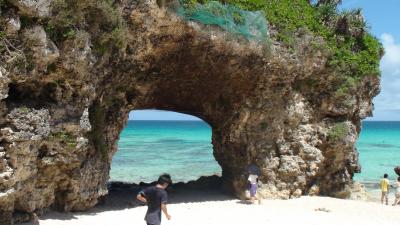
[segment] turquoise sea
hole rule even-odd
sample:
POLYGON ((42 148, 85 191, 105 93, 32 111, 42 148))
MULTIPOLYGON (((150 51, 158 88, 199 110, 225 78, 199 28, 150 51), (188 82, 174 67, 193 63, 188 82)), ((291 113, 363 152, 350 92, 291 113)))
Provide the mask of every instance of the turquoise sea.
POLYGON ((118 150, 113 158, 110 177, 112 181, 121 181, 139 183, 140 181, 147 182, 151 182, 157 179, 160 174, 164 172, 170 173, 174 182, 196 180, 201 176, 208 176, 216 174, 221 174, 221 168, 215 160, 212 153, 211 132, 211 127, 206 123, 202 121, 129 121, 121 134, 118 146, 118 150))
MULTIPOLYGON (((212 155, 211 132, 209 125, 202 121, 129 121, 122 133, 118 145, 118 150, 113 159, 111 170, 111 181, 140 182, 140 181, 147 182, 155 181, 160 173, 167 172, 173 176, 174 181, 185 181, 194 180, 203 175, 221 174, 221 169, 212 155)), ((381 177, 383 173, 388 173, 393 180, 396 176, 392 169, 397 165, 400 165, 400 122, 375 122, 369 121, 363 123, 362 131, 359 139, 357 145, 360 155, 360 161, 363 171, 355 176, 355 180, 366 182, 376 182, 381 177)))
POLYGON ((376 122, 378 121, 363 121, 362 130, 356 146, 359 152, 360 162, 362 169, 361 173, 355 175, 355 180, 363 182, 377 182, 382 177, 384 173, 388 173, 391 180, 395 180, 397 176, 393 170, 395 166, 400 166, 400 121, 376 122))

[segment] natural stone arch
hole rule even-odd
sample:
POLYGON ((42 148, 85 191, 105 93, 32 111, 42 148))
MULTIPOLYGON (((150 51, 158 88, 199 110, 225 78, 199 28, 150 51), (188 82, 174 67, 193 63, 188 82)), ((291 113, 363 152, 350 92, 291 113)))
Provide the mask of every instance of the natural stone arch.
MULTIPOLYGON (((121 6, 122 15, 127 24, 127 45, 122 52, 112 48, 96 55, 91 42, 96 34, 81 30, 73 37, 55 45, 38 20, 14 35, 32 56, 33 64, 28 71, 22 72, 15 67, 1 68, 0 99, 0 125, 1 131, 0 154, 0 217, 8 224, 14 211, 30 213, 50 207, 66 210, 84 210, 96 204, 99 197, 107 193, 106 185, 112 157, 117 149, 117 140, 131 110, 149 108, 187 113, 201 118, 213 127, 214 156, 222 168, 225 187, 235 194, 242 195, 246 181, 241 175, 248 163, 256 163, 262 170, 260 193, 265 197, 286 198, 309 194, 335 195, 351 184, 353 174, 359 170, 357 152, 354 146, 360 127, 360 120, 371 114, 372 104, 371 99, 379 91, 379 81, 376 76, 366 75, 354 93, 344 96, 335 96, 335 71, 326 67, 327 54, 321 49, 309 48, 309 42, 322 42, 321 38, 305 35, 297 37, 296 54, 274 40, 267 46, 234 37, 216 28, 203 27, 199 24, 183 21, 174 15, 158 8, 154 1, 134 1, 121 6)), ((11 14, 19 18, 18 13, 11 14)))
POLYGON ((122 131, 118 143, 118 151, 113 155, 110 173, 109 187, 116 183, 117 187, 121 182, 126 183, 132 183, 133 186, 137 185, 148 184, 157 180, 160 174, 167 173, 171 175, 174 185, 183 186, 188 185, 199 189, 216 188, 220 192, 222 171, 220 166, 213 155, 212 132, 212 128, 209 123, 195 116, 184 113, 180 113, 173 111, 161 110, 153 109, 145 109, 133 110, 129 112, 129 119, 122 131), (144 164, 138 164, 135 162, 140 162, 146 160, 144 164), (164 159, 160 162, 159 163, 159 159, 164 159))

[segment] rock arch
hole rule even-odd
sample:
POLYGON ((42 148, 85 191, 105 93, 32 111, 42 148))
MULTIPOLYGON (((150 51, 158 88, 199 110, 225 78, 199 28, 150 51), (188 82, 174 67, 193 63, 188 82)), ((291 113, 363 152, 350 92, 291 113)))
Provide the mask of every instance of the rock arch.
POLYGON ((307 47, 310 41, 320 41, 318 37, 306 36, 298 37, 297 54, 293 53, 275 41, 268 47, 234 37, 216 28, 203 27, 197 23, 186 22, 158 8, 154 1, 138 1, 122 7, 123 17, 127 24, 127 46, 122 53, 112 49, 101 54, 95 54, 90 33, 81 30, 75 36, 56 45, 38 21, 22 29, 17 36, 26 47, 34 63, 23 74, 14 67, 1 68, 0 95, 0 218, 8 224, 14 212, 32 213, 50 207, 62 210, 84 210, 96 204, 99 197, 105 195, 111 159, 116 150, 117 140, 131 110, 150 108, 187 113, 198 117, 209 123, 213 129, 212 138, 215 158, 222 167, 225 187, 239 196, 243 191, 245 182, 241 175, 246 165, 256 163, 262 170, 260 193, 265 197, 288 198, 308 194, 334 195, 343 192, 346 186, 351 184, 353 174, 359 170, 357 152, 354 146, 360 127, 360 120, 371 114, 372 105, 371 99, 379 92, 379 79, 375 76, 366 76, 354 94, 337 98, 333 84, 335 73, 326 66, 327 55, 322 50, 307 47))
POLYGON ((178 183, 183 186, 188 183, 193 184, 193 187, 201 187, 202 184, 206 184, 211 188, 213 187, 220 188, 222 171, 213 154, 212 135, 212 128, 208 123, 201 119, 192 115, 172 111, 149 109, 143 109, 139 110, 134 110, 129 113, 129 119, 122 131, 118 143, 118 150, 113 156, 110 174, 111 188, 113 182, 126 182, 139 184, 154 182, 161 173, 170 173, 174 184, 178 183), (136 164, 142 160, 146 160, 145 164, 136 164), (133 158, 125 158, 130 154, 133 158), (158 159, 164 159, 160 164, 158 159))

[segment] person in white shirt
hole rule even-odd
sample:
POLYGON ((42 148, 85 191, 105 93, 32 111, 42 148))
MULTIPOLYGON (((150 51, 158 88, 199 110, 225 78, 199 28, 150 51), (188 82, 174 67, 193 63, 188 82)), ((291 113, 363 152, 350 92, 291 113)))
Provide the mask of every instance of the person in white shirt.
POLYGON ((258 199, 258 203, 261 204, 261 200, 257 197, 257 189, 258 175, 253 174, 249 174, 248 180, 249 184, 250 200, 254 205, 256 199, 257 201, 258 199))

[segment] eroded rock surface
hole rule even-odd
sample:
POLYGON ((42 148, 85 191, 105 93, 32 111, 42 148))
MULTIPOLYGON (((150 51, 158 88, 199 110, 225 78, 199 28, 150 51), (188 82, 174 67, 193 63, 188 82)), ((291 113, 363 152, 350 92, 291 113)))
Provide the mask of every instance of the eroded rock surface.
MULTIPOLYGON (((35 17, 48 17, 52 15, 48 8, 51 1, 12 1, 8 9, 16 6, 19 11, 7 20, 7 14, 1 14, 11 27, 7 31, 14 48, 4 54, 4 64, 0 66, 0 224, 12 223, 12 215, 24 213, 40 213, 42 209, 50 207, 64 211, 88 209, 97 203, 98 198, 106 194, 111 160, 117 149, 117 141, 131 110, 152 108, 188 113, 203 119, 211 125, 215 158, 222 167, 224 186, 237 195, 243 194, 246 182, 241 175, 248 164, 255 163, 261 168, 260 193, 268 198, 291 198, 306 194, 344 196, 343 192, 352 182, 352 174, 359 171, 358 154, 354 145, 359 133, 362 119, 371 114, 372 99, 379 91, 379 77, 374 74, 367 75, 352 93, 344 96, 335 95, 335 71, 327 67, 328 54, 322 49, 309 47, 309 42, 320 43, 323 39, 309 35, 298 35, 294 53, 273 39, 268 46, 231 36, 218 28, 184 21, 166 10, 160 9, 153 0, 133 1, 122 1, 118 7, 126 26, 126 43, 106 42, 106 36, 98 38, 98 29, 109 29, 100 22, 103 11, 98 11, 98 20, 66 31, 66 36, 57 36, 49 25, 35 17), (19 24, 21 15, 33 18, 29 23, 19 24), (104 48, 99 40, 103 40, 109 48, 104 48)), ((269 33, 275 33, 272 26, 269 33)), ((115 29, 110 33, 118 34, 115 29)))
POLYGON ((48 17, 50 14, 50 9, 52 0, 10 0, 10 3, 14 4, 20 11, 21 14, 23 15, 35 17, 48 17))

